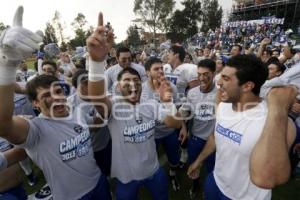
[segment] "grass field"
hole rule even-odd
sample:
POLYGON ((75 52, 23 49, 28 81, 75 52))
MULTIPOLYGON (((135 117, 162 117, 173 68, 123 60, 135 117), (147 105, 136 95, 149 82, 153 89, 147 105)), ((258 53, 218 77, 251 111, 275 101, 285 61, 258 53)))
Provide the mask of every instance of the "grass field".
MULTIPOLYGON (((300 174, 295 175, 289 182, 284 185, 276 187, 273 191, 272 200, 300 200, 300 174)), ((190 179, 187 177, 186 172, 187 169, 183 169, 179 171, 179 179, 181 183, 181 190, 177 192, 173 191, 169 184, 169 200, 189 200, 188 190, 189 190, 191 183, 190 179)), ((36 191, 40 188, 45 184, 42 173, 39 169, 35 167, 34 171, 38 178, 38 184, 31 188, 26 182, 25 186, 27 193, 30 194, 36 191)), ((151 197, 149 193, 146 189, 142 188, 139 194, 139 200, 151 200, 151 197)), ((201 176, 201 184, 199 192, 196 199, 200 200, 204 198, 202 198, 202 184, 205 178, 206 173, 202 171, 201 176)), ((168 169, 166 163, 164 154, 163 156, 160 156, 160 161, 163 165, 166 170, 168 169)), ((114 182, 112 179, 111 182, 112 190, 114 190, 114 182)))

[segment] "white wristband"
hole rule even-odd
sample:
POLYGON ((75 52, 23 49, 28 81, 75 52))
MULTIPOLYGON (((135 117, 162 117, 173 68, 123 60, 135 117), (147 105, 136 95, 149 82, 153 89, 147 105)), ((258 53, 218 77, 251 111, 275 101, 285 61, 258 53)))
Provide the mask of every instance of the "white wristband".
POLYGON ((2 152, 0 152, 0 171, 1 171, 7 168, 7 160, 2 152))
POLYGON ((14 66, 8 67, 0 66, 0 85, 7 85, 12 84, 16 82, 16 72, 17 68, 14 66))
POLYGON ((89 81, 90 81, 94 82, 99 81, 104 79, 104 71, 106 62, 105 61, 99 62, 93 61, 90 57, 89 62, 89 73, 88 77, 89 81))

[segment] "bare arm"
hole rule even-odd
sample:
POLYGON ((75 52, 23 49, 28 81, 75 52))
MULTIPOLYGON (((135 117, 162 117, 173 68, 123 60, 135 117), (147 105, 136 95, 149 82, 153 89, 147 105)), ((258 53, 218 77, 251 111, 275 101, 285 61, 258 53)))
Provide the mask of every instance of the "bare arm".
POLYGON ((258 51, 256 55, 258 58, 261 58, 264 50, 265 50, 266 46, 267 45, 272 41, 268 38, 264 38, 261 42, 260 46, 259 47, 258 51))
POLYGON ((104 66, 105 59, 107 55, 111 48, 113 41, 113 32, 107 32, 103 24, 103 17, 102 13, 99 13, 98 22, 98 26, 96 30, 87 40, 87 45, 90 57, 90 61, 89 63, 90 67, 89 71, 88 92, 89 97, 94 104, 99 114, 106 118, 108 117, 111 109, 111 101, 107 98, 105 89, 104 66))
POLYGON ((6 151, 3 153, 5 157, 7 160, 7 167, 8 167, 16 163, 25 159, 26 157, 27 159, 27 155, 24 149, 15 147, 16 148, 9 149, 11 150, 6 151))
POLYGON ((177 113, 176 116, 167 115, 164 120, 164 124, 168 127, 170 128, 174 128, 178 129, 181 128, 182 124, 182 120, 179 119, 180 117, 179 113, 177 113))
POLYGON ((200 170, 201 167, 204 160, 210 155, 214 152, 216 151, 216 147, 214 133, 212 133, 208 138, 208 139, 203 149, 199 155, 198 156, 196 160, 189 166, 188 171, 187 173, 189 177, 193 179, 198 178, 200 170))
POLYGON ((199 86, 199 81, 200 80, 196 79, 191 81, 188 83, 188 88, 189 90, 195 87, 199 86))
POLYGON ((292 121, 288 119, 288 109, 295 98, 297 93, 295 88, 288 87, 290 88, 278 88, 272 89, 268 96, 268 113, 264 128, 262 133, 252 152, 250 159, 250 177, 253 183, 259 187, 270 189, 277 185, 285 183, 288 179, 290 175, 290 165, 288 153, 289 153, 289 149, 295 138, 295 134, 296 132, 295 127, 292 121))
POLYGON ((0 136, 5 138, 11 143, 17 144, 25 142, 28 132, 29 128, 29 124, 26 120, 19 117, 13 117, 13 111, 14 107, 13 103, 13 99, 15 88, 15 75, 17 64, 19 61, 31 55, 35 50, 39 49, 39 44, 43 38, 38 34, 36 34, 22 27, 23 7, 19 6, 17 10, 14 17, 13 24, 10 29, 5 30, 7 31, 2 32, 0 44, 0 100, 0 136), (24 38, 21 42, 16 38, 24 38))

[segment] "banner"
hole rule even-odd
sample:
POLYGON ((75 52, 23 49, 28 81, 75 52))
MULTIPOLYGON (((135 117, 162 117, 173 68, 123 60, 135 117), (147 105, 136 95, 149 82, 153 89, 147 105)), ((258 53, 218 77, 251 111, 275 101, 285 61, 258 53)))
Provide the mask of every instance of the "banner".
POLYGON ((253 25, 271 24, 280 24, 280 25, 284 24, 284 18, 277 18, 274 16, 270 16, 266 17, 262 17, 262 19, 254 20, 245 21, 241 21, 227 22, 223 23, 223 28, 230 27, 234 28, 237 27, 253 25))

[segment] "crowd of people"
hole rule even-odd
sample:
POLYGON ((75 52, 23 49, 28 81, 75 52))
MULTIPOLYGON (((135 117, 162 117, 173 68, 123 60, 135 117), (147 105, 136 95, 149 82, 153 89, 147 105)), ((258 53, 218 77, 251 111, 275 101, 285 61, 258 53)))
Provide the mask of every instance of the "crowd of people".
POLYGON ((43 173, 54 200, 81 200, 104 199, 130 200, 139 199, 139 191, 142 186, 149 190, 152 199, 169 200, 169 184, 174 192, 182 192, 181 181, 178 176, 179 170, 187 169, 186 174, 191 180, 189 197, 194 200, 203 182, 204 199, 213 200, 236 199, 240 200, 257 199, 267 200, 271 198, 273 188, 286 182, 292 177, 299 162, 300 142, 300 89, 300 52, 296 44, 285 42, 275 48, 271 48, 285 33, 280 26, 247 26, 239 28, 227 28, 208 33, 208 37, 199 35, 184 45, 173 43, 161 45, 160 52, 148 51, 132 53, 128 47, 113 48, 113 32, 104 26, 102 13, 99 14, 97 29, 86 41, 87 52, 80 52, 81 56, 74 61, 69 52, 57 52, 55 45, 46 46, 45 51, 38 53, 34 71, 28 68, 24 60, 40 49, 40 43, 43 38, 39 32, 35 33, 22 27, 23 7, 19 7, 16 12, 13 25, 1 33, 0 52, 0 199, 27 199, 27 195, 22 185, 24 172, 35 185, 35 178, 30 165, 29 158, 43 173), (168 166, 163 168, 158 158, 158 146, 161 146, 168 162, 168 166), (205 180, 200 180, 200 171, 205 166, 207 172, 205 180), (111 182, 115 183, 114 191, 110 186, 111 182))

